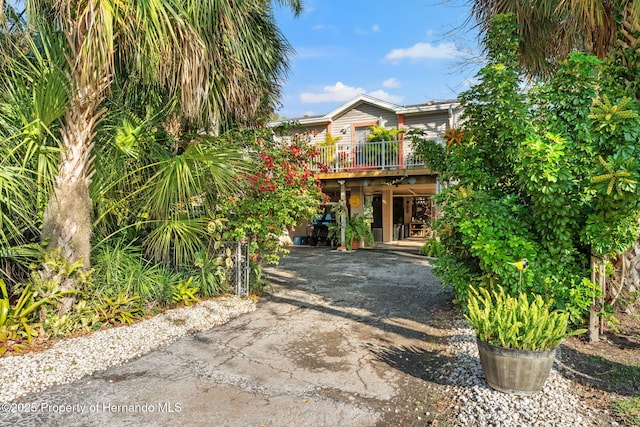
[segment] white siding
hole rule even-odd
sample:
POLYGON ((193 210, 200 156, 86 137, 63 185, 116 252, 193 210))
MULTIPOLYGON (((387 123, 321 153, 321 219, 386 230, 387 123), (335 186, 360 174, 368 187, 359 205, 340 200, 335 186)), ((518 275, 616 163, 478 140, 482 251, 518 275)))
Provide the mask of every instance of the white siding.
POLYGON ((426 137, 430 139, 441 140, 444 132, 448 129, 448 123, 449 121, 448 112, 433 114, 422 114, 405 116, 404 121, 404 128, 406 132, 412 129, 423 129, 426 133, 426 137))
POLYGON ((397 128, 398 123, 396 114, 392 111, 386 110, 366 103, 362 103, 335 119, 332 126, 334 134, 343 136, 340 142, 350 142, 353 137, 351 133, 353 124, 361 123, 374 122, 378 123, 381 117, 385 128, 397 128))
POLYGON ((327 127, 324 125, 318 125, 314 126, 308 126, 307 129, 310 133, 311 138, 310 143, 314 145, 318 143, 324 142, 327 131, 327 127))

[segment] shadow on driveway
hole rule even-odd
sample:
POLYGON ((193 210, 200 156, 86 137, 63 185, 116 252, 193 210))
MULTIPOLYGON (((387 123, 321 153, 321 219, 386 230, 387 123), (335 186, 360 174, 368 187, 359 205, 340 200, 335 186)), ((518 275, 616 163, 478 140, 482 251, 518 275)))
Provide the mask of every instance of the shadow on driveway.
POLYGON ((210 330, 181 338, 171 344, 121 366, 116 366, 69 384, 55 387, 38 394, 21 399, 22 403, 44 402, 50 405, 98 405, 119 409, 105 411, 25 414, 0 418, 0 425, 57 425, 74 426, 97 425, 122 426, 144 425, 235 426, 405 426, 446 425, 442 402, 445 379, 439 378, 439 366, 452 361, 446 354, 447 338, 453 313, 450 295, 433 275, 429 258, 419 256, 416 249, 400 248, 365 250, 343 253, 320 247, 293 247, 291 255, 278 265, 266 268, 265 273, 272 286, 256 310, 210 330), (145 404, 155 411, 142 411, 145 404))

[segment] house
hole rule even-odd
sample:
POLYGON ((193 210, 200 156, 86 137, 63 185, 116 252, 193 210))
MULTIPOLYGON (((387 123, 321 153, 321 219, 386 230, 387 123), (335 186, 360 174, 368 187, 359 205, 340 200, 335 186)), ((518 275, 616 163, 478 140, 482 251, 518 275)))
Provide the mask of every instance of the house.
MULTIPOLYGON (((423 238, 429 235, 431 222, 436 214, 432 197, 439 191, 439 180, 436 172, 428 169, 406 136, 406 132, 413 129, 422 129, 428 138, 442 141, 443 132, 455 126, 462 109, 458 101, 432 102, 415 105, 401 106, 366 95, 360 95, 325 115, 301 118, 269 123, 277 131, 285 123, 292 125, 297 132, 309 132, 310 143, 316 145, 321 166, 316 171, 316 176, 321 180, 323 191, 330 196, 332 202, 344 201, 347 205, 350 216, 361 214, 368 218, 376 241, 385 243, 409 237, 423 238), (393 140, 371 141, 369 137, 375 125, 379 129, 398 129, 404 132, 394 136, 393 140)), ((308 235, 308 231, 304 226, 292 232, 292 237, 308 235)))

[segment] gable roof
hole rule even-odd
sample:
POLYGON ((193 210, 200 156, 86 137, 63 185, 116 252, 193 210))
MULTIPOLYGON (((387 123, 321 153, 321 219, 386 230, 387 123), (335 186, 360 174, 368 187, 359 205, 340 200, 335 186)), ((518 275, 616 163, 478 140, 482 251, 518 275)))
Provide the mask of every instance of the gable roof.
POLYGON ((302 125, 321 124, 330 123, 343 114, 361 104, 366 103, 392 112, 396 114, 417 114, 437 111, 450 110, 460 105, 457 100, 443 101, 436 102, 432 101, 427 103, 406 106, 402 106, 364 94, 360 94, 325 115, 307 116, 300 118, 278 120, 268 123, 272 127, 278 126, 284 123, 296 122, 302 125))
POLYGON ((386 101, 375 98, 365 94, 361 94, 356 97, 348 101, 342 105, 328 113, 324 116, 332 120, 336 118, 359 105, 360 104, 365 103, 370 104, 383 109, 395 112, 400 106, 386 101))

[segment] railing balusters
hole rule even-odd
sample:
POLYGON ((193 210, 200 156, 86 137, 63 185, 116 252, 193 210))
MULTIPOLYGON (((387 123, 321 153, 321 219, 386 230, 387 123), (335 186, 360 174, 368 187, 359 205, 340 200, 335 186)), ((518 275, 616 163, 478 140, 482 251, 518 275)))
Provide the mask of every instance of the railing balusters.
MULTIPOLYGON (((328 172, 342 172, 362 170, 383 170, 397 168, 402 169, 409 168, 424 167, 424 163, 420 157, 414 150, 410 141, 400 140, 398 141, 387 141, 369 142, 362 144, 338 143, 334 146, 318 146, 318 156, 314 159, 316 164, 325 165, 328 172)), ((316 172, 320 171, 321 167, 316 167, 316 172)))

